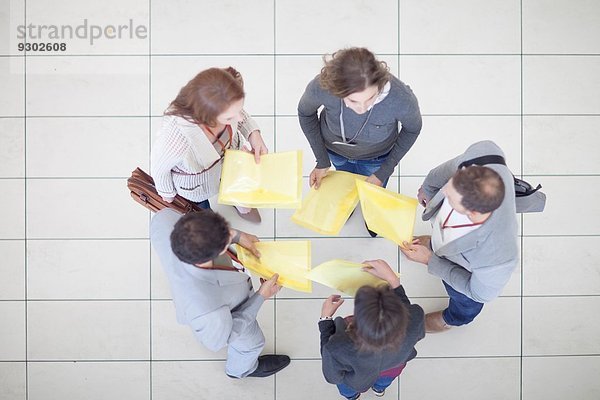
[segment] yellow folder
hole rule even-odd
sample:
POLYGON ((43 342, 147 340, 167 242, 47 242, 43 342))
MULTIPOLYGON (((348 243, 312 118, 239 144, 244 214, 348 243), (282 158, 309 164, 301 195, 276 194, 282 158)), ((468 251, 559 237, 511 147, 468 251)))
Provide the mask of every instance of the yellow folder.
POLYGON ((358 203, 358 194, 355 182, 358 180, 366 180, 365 176, 350 173, 341 171, 332 171, 322 180, 320 188, 316 191, 313 187, 303 202, 302 206, 292 215, 291 220, 297 224, 306 228, 325 235, 338 235, 343 226, 358 203))
POLYGON ((361 270, 366 265, 338 259, 334 259, 321 264, 310 271, 307 276, 314 281, 349 295, 354 296, 360 287, 365 285, 370 286, 378 286, 387 282, 361 270))
POLYGON ((262 155, 259 165, 255 163, 253 154, 237 150, 227 150, 223 162, 218 202, 222 204, 237 205, 260 208, 297 208, 301 205, 302 185, 302 156, 301 151, 294 151, 262 155))
POLYGON ((378 186, 360 181, 356 181, 363 216, 369 229, 375 232, 381 236, 391 240, 401 246, 404 241, 412 242, 417 207, 418 203, 416 199, 390 191, 378 186))
POLYGON ((261 254, 260 260, 246 249, 236 244, 237 253, 238 257, 245 268, 266 279, 271 278, 275 272, 279 274, 278 284, 294 290, 310 293, 312 292, 312 283, 305 275, 310 271, 311 261, 311 245, 310 241, 285 241, 263 242, 256 242, 256 247, 261 254))

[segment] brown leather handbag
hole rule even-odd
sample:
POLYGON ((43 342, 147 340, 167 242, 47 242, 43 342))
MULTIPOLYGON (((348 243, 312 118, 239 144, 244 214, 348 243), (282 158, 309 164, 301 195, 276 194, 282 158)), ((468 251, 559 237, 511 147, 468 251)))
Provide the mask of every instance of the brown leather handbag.
MULTIPOLYGON (((204 210, 188 200, 179 195, 176 195, 173 202, 169 203, 163 200, 156 190, 153 178, 138 167, 132 173, 130 177, 127 181, 127 186, 130 191, 131 197, 138 203, 142 205, 151 211, 156 212, 165 208, 170 208, 182 214, 186 214, 190 212, 203 212, 204 210)), ((243 266, 242 269, 226 266, 214 266, 213 269, 241 272, 244 271, 243 265, 232 248, 227 250, 227 255, 234 261, 243 266)))
POLYGON ((200 207, 179 195, 176 195, 172 203, 165 202, 157 192, 155 187, 153 178, 138 167, 132 173, 127 182, 127 186, 130 191, 131 197, 138 203, 142 205, 151 211, 156 212, 164 208, 170 208, 182 214, 201 211, 200 207))

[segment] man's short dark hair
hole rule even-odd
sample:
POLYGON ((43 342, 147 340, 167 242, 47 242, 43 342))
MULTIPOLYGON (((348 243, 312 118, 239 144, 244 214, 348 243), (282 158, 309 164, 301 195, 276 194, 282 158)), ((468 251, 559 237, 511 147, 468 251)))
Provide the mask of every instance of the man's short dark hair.
POLYGON ((377 287, 363 286, 357 291, 354 304, 354 315, 353 320, 349 327, 349 334, 359 351, 377 352, 387 349, 397 349, 403 343, 410 317, 407 307, 388 285, 381 285, 377 287))
POLYGON ((201 264, 215 259, 223 250, 230 240, 230 235, 229 226, 226 220, 220 215, 210 210, 204 210, 200 212, 194 212, 186 214, 176 223, 170 236, 171 246, 172 250, 179 260, 189 264, 201 264))
POLYGON ((470 211, 475 211, 481 213, 487 213, 495 210, 501 205, 505 195, 505 186, 499 174, 491 168, 473 165, 468 167, 459 169, 455 174, 452 179, 453 186, 459 194, 463 196, 461 202, 463 207, 470 211))

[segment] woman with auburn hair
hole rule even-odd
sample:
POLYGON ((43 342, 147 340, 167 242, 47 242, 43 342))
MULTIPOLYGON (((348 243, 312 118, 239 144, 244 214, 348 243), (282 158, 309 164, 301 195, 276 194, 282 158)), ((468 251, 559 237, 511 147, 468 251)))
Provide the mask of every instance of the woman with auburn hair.
POLYGON ((410 88, 391 74, 385 62, 377 60, 374 54, 365 48, 348 48, 336 52, 330 57, 324 57, 325 64, 320 73, 308 85, 298 105, 299 122, 316 158, 316 166, 310 174, 309 184, 317 189, 332 163, 336 169, 367 176, 367 182, 385 187, 396 166, 412 146, 420 133, 422 123, 417 99, 410 88))
MULTIPOLYGON (((223 157, 226 149, 242 149, 253 152, 257 163, 260 161, 260 156, 268 152, 256 123, 243 109, 245 96, 242 77, 233 67, 223 69, 219 68, 210 68, 199 73, 182 88, 165 113, 159 135, 152 148, 151 155, 151 171, 158 193, 165 201, 171 202, 177 193, 204 208, 210 208, 209 198, 218 194, 223 157)), ((241 217, 252 222, 261 222, 260 213, 255 209, 236 206, 236 210, 241 217)))
POLYGON ((363 286, 357 291, 354 302, 354 315, 345 318, 337 317, 334 321, 332 317, 344 301, 339 295, 331 295, 323 304, 319 326, 321 341, 322 371, 327 382, 336 384, 341 395, 350 400, 358 399, 362 393, 371 388, 378 397, 383 396, 386 388, 399 376, 408 361, 416 357, 415 344, 425 336, 424 323, 424 313, 421 307, 415 304, 411 304, 397 276, 386 262, 382 260, 364 261, 367 266, 362 269, 389 283, 378 287, 363 286))

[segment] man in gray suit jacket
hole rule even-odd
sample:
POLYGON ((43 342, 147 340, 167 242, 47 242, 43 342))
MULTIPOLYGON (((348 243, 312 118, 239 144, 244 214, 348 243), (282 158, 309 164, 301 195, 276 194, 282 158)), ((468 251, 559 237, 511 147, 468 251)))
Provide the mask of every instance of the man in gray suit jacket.
POLYGON ((401 251, 408 259, 427 265, 429 273, 441 278, 449 296, 449 306, 444 310, 426 314, 426 332, 442 332, 453 326, 468 324, 480 313, 484 303, 488 302, 500 295, 518 263, 517 226, 513 177, 509 169, 504 165, 498 164, 476 165, 460 168, 461 163, 481 156, 496 155, 504 156, 502 150, 492 141, 482 141, 472 145, 461 155, 442 164, 429 172, 418 193, 418 199, 425 208, 422 218, 432 223, 432 235, 415 238, 412 244, 405 242, 401 251))
POLYGON ((258 291, 254 292, 250 277, 234 267, 231 258, 225 253, 231 243, 238 243, 259 256, 254 243, 258 240, 255 236, 231 229, 223 217, 209 210, 182 216, 171 209, 163 209, 154 215, 151 223, 150 234, 151 243, 159 256, 169 281, 179 323, 190 326, 197 340, 206 347, 215 352, 227 346, 226 374, 232 378, 265 377, 280 371, 290 363, 289 357, 282 355, 260 355, 265 343, 265 339, 256 319, 258 311, 266 299, 274 295, 281 288, 277 284, 277 274, 262 283, 258 291))

